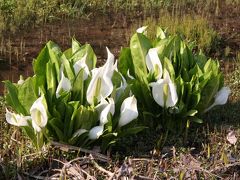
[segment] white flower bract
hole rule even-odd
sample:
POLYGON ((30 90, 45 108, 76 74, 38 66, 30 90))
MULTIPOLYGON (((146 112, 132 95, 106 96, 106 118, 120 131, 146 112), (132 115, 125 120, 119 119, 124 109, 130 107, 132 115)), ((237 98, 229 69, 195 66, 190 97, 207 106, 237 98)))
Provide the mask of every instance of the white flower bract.
POLYGON ((160 60, 158 56, 157 49, 158 48, 151 48, 150 50, 149 48, 148 54, 146 56, 146 64, 149 71, 155 73, 156 75, 156 79, 160 79, 162 76, 162 65, 160 60))
POLYGON ((89 69, 86 63, 87 54, 85 55, 84 56, 84 57, 76 62, 73 66, 75 74, 76 76, 82 68, 83 70, 84 68, 83 72, 84 70, 83 75, 83 79, 85 80, 87 79, 89 74, 90 74, 89 69))
POLYGON ((104 127, 102 126, 96 126, 92 128, 89 132, 89 139, 94 140, 98 139, 103 133, 103 131, 104 127))
POLYGON ((105 98, 109 96, 112 93, 113 89, 113 84, 111 79, 113 75, 114 71, 117 67, 117 61, 114 65, 114 56, 107 48, 108 56, 108 58, 104 66, 100 67, 101 68, 96 68, 92 70, 92 78, 89 84, 87 91, 87 100, 89 104, 94 104, 94 103, 95 97, 99 103, 100 99, 101 101, 101 97, 105 98))
POLYGON ((160 79, 156 82, 150 83, 150 85, 152 88, 152 92, 154 100, 162 107, 171 107, 175 106, 178 100, 178 98, 176 88, 173 82, 171 80, 168 71, 165 71, 164 75, 164 79, 160 79))
POLYGON ((44 106, 43 101, 44 96, 39 97, 36 101, 35 101, 30 109, 30 112, 32 121, 32 125, 34 129, 36 132, 40 132, 42 128, 44 128, 46 126, 48 119, 46 107, 44 106))
POLYGON ((16 114, 8 111, 7 107, 6 109, 6 115, 5 113, 6 121, 10 124, 16 126, 28 126, 28 122, 27 121, 32 118, 29 116, 24 116, 20 114, 16 114))
POLYGON ((71 83, 69 79, 65 77, 63 71, 61 73, 61 79, 58 85, 56 92, 56 96, 57 98, 60 97, 61 92, 62 90, 65 91, 69 92, 71 89, 72 88, 71 83))
POLYGON ((120 113, 120 117, 118 126, 121 127, 129 123, 133 120, 137 118, 138 117, 137 102, 136 98, 133 96, 126 98, 123 102, 121 106, 120 113))

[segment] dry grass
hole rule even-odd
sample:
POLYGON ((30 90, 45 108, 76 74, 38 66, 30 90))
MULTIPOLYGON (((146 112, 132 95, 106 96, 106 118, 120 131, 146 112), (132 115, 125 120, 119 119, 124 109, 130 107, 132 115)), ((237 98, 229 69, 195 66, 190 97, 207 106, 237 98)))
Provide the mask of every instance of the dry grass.
POLYGON ((240 105, 240 94, 238 90, 240 85, 239 79, 239 69, 226 77, 226 82, 231 88, 233 92, 230 98, 230 102, 225 106, 216 108, 204 117, 209 123, 199 127, 194 127, 189 134, 188 143, 184 145, 180 143, 169 143, 160 151, 153 148, 143 148, 145 144, 154 143, 152 139, 145 139, 144 141, 140 138, 134 140, 142 141, 135 144, 129 144, 133 141, 125 142, 124 146, 129 147, 117 147, 108 152, 107 155, 100 154, 97 147, 91 151, 85 150, 79 150, 79 148, 60 144, 48 145, 40 152, 36 152, 29 142, 17 128, 11 127, 5 123, 4 116, 4 104, 1 99, 1 126, 0 130, 1 134, 0 165, 0 179, 14 179, 18 178, 27 179, 27 178, 40 179, 122 179, 127 177, 134 179, 239 179, 240 177, 240 116, 238 112, 240 105), (138 146, 141 143, 143 147, 138 146))

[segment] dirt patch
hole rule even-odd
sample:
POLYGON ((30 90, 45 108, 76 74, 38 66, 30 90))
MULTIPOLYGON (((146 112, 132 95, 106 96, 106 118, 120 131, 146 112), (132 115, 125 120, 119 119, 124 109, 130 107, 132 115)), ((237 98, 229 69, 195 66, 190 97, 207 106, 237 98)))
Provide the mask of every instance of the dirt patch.
MULTIPOLYGON (((1 40, 0 53, 0 62, 1 66, 0 77, 0 81, 7 79, 16 82, 19 78, 20 73, 25 77, 33 74, 31 66, 33 58, 36 58, 40 51, 49 39, 55 42, 64 50, 70 47, 71 43, 71 38, 74 37, 82 44, 89 43, 91 44, 98 58, 98 65, 102 64, 106 58, 106 52, 105 47, 107 46, 117 57, 122 47, 128 45, 128 40, 132 25, 140 22, 143 18, 141 14, 137 17, 131 17, 121 14, 114 15, 110 13, 107 15, 100 15, 90 16, 89 18, 69 20, 61 20, 46 24, 45 25, 32 28, 17 33, 13 35, 9 34, 4 36, 1 40)), ((234 70, 234 65, 227 63, 224 59, 233 59, 240 50, 240 7, 226 6, 222 6, 220 11, 217 13, 212 11, 212 15, 208 17, 209 22, 222 38, 219 51, 215 52, 212 56, 219 58, 222 62, 222 69, 228 72, 234 70), (227 57, 223 56, 225 48, 230 48, 227 57)), ((0 94, 3 94, 3 84, 0 82, 0 94)))

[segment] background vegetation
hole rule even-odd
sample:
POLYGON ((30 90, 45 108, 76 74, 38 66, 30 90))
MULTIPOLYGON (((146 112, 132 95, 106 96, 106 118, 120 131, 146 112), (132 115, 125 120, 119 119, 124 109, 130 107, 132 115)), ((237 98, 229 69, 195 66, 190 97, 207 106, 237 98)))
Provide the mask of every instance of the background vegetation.
MULTIPOLYGON (((119 13, 132 18, 138 24, 131 27, 132 32, 142 24, 146 25, 151 22, 149 33, 154 34, 153 30, 155 26, 160 24, 170 32, 179 34, 188 41, 194 41, 198 47, 204 49, 210 56, 215 56, 214 52, 219 50, 220 58, 225 59, 230 57, 235 62, 229 74, 224 73, 226 85, 230 86, 232 93, 228 104, 209 113, 204 117, 206 122, 202 128, 198 127, 189 132, 189 140, 185 146, 180 142, 172 143, 176 140, 169 140, 161 152, 154 150, 156 135, 152 134, 139 136, 123 140, 116 149, 112 149, 109 162, 91 156, 92 152, 82 152, 75 148, 62 146, 49 146, 41 153, 36 153, 29 140, 24 138, 18 128, 13 127, 7 124, 5 118, 5 105, 4 98, 0 96, 0 179, 12 179, 29 177, 42 179, 51 176, 71 178, 80 174, 86 177, 98 177, 103 179, 115 174, 120 176, 142 178, 146 176, 153 179, 158 176, 160 179, 174 177, 180 179, 188 178, 223 179, 238 179, 240 166, 240 145, 239 141, 240 135, 240 116, 239 112, 240 106, 240 70, 239 66, 240 54, 239 49, 232 49, 225 44, 232 36, 237 38, 237 34, 229 34, 222 36, 210 22, 215 17, 221 19, 224 12, 229 13, 232 18, 231 10, 240 11, 240 0, 234 0, 118 0, 42 0, 0 0, 0 30, 4 36, 12 32, 26 31, 26 27, 38 26, 48 22, 81 17, 85 18, 94 17, 93 14, 99 14, 112 17, 112 13, 119 13), (230 132, 233 138, 237 138, 237 143, 233 144, 228 139, 230 132), (144 136, 147 136, 147 142, 143 141, 144 136), (229 56, 234 51, 234 56, 229 56), (135 146, 128 145, 133 143, 135 146)), ((2 42, 0 46, 7 46, 2 42)))

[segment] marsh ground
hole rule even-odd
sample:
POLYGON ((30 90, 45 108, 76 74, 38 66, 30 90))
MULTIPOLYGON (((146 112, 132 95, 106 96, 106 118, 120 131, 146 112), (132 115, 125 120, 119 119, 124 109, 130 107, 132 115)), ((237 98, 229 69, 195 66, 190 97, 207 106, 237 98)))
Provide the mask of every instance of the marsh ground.
MULTIPOLYGON (((209 25, 220 37, 215 48, 208 52, 210 57, 217 57, 222 63, 223 70, 225 74, 225 82, 232 90, 231 96, 228 105, 216 108, 204 116, 205 124, 195 127, 189 134, 188 142, 184 145, 181 141, 181 137, 171 139, 161 151, 156 150, 154 142, 156 138, 155 134, 142 135, 125 140, 102 157, 94 154, 98 152, 97 147, 93 151, 85 152, 80 151, 73 147, 61 145, 49 146, 41 153, 36 153, 29 140, 24 138, 21 131, 6 124, 4 115, 5 107, 3 96, 1 97, 0 106, 0 179, 35 179, 54 178, 99 179, 130 177, 134 179, 213 179, 240 179, 240 173, 240 116, 239 112, 240 106, 240 71, 239 67, 240 53, 240 23, 239 19, 240 13, 238 5, 221 6, 216 13, 216 8, 206 16, 209 25)), ((99 59, 99 65, 106 59, 105 47, 108 46, 114 54, 118 55, 120 48, 127 45, 130 34, 148 18, 159 18, 159 14, 152 16, 146 15, 140 11, 133 16, 119 11, 116 13, 106 12, 99 15, 91 14, 83 18, 67 19, 59 19, 12 33, 5 33, 1 36, 0 67, 0 81, 7 79, 17 81, 20 74, 32 75, 31 63, 33 59, 48 40, 53 40, 64 49, 69 47, 73 36, 83 44, 87 42, 92 45, 99 59)), ((2 94, 3 86, 1 82, 0 87, 2 94)), ((200 10, 196 14, 203 16, 200 10)))

